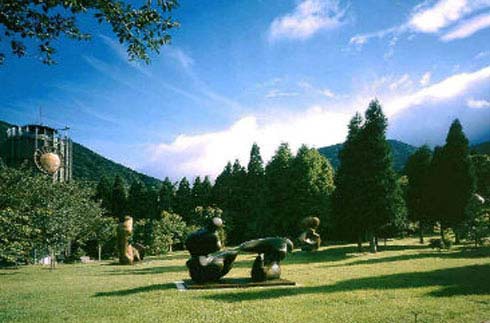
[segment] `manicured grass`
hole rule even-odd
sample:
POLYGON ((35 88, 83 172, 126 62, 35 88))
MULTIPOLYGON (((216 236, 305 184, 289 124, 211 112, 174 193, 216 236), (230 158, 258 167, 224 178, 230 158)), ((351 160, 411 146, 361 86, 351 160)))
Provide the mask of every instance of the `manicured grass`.
MULTIPOLYGON (((377 254, 358 253, 353 245, 330 246, 309 254, 296 251, 285 260, 282 267, 283 277, 298 282, 297 287, 234 289, 178 292, 172 282, 188 278, 185 263, 187 256, 185 252, 149 259, 135 266, 118 266, 108 262, 89 264, 61 265, 54 271, 38 266, 30 266, 15 270, 0 270, 0 322, 58 321, 101 322, 145 321, 162 322, 415 322, 415 315, 418 322, 481 322, 490 319, 490 248, 457 247, 447 252, 440 252, 417 244, 414 239, 390 241, 384 251, 377 254)), ((240 255, 235 266, 227 277, 248 277, 254 255, 240 255)))

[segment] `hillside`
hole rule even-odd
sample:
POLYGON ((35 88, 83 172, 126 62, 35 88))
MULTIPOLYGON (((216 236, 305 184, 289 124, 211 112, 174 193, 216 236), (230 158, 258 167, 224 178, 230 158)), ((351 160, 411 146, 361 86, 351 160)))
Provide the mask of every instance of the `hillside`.
MULTIPOLYGON (((112 161, 79 144, 74 142, 73 147, 74 158, 73 163, 73 175, 74 179, 92 181, 97 181, 104 175, 113 178, 117 175, 120 175, 128 184, 137 179, 149 186, 158 186, 161 181, 153 177, 142 174, 122 165, 112 161)), ((0 120, 0 144, 6 137, 6 131, 11 125, 0 120)))
MULTIPOLYGON (((412 153, 414 153, 417 148, 411 145, 402 142, 397 140, 393 140, 389 139, 388 142, 392 150, 394 169, 399 172, 402 170, 406 162, 412 153)), ((339 151, 342 149, 343 144, 338 144, 319 148, 318 150, 322 155, 329 159, 334 169, 338 168, 340 162, 338 156, 339 151)))

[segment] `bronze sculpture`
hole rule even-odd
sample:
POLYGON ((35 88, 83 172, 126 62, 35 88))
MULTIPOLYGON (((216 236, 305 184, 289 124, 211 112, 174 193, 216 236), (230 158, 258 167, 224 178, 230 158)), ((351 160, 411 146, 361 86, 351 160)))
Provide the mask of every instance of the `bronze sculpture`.
POLYGON ((319 217, 307 217, 302 221, 302 225, 305 230, 298 239, 301 250, 306 251, 313 251, 317 250, 320 246, 321 242, 321 237, 316 231, 320 223, 319 217))
POLYGON ((192 280, 196 282, 203 282, 216 281, 228 273, 238 253, 236 250, 231 250, 221 251, 222 244, 219 238, 217 230, 223 226, 221 218, 216 217, 208 221, 206 227, 190 234, 187 238, 185 244, 192 257, 186 263, 192 280))
POLYGON ((252 268, 251 275, 253 281, 262 281, 276 279, 280 278, 281 270, 280 265, 280 261, 285 258, 286 254, 292 251, 293 245, 289 239, 276 237, 272 238, 265 238, 247 241, 235 248, 225 250, 221 250, 222 244, 219 238, 217 230, 222 227, 223 223, 220 218, 216 217, 210 220, 204 228, 194 232, 189 235, 185 243, 186 247, 192 256, 186 263, 192 280, 199 283, 217 281, 229 272, 239 252, 252 252, 258 254, 252 268))

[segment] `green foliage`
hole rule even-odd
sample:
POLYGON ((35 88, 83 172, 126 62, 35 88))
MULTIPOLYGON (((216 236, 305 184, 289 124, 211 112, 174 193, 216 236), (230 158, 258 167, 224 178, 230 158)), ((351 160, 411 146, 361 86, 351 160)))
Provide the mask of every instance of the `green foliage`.
POLYGON ((163 211, 159 219, 146 219, 140 220, 135 223, 133 238, 133 242, 137 242, 146 246, 145 252, 149 255, 161 255, 173 250, 173 246, 183 243, 186 233, 186 224, 179 215, 163 211))
MULTIPOLYGON (((415 151, 416 147, 397 140, 389 139, 387 141, 390 147, 393 159, 393 166, 394 170, 398 172, 402 172, 405 165, 408 159, 415 151)), ((329 160, 336 171, 339 167, 341 162, 339 153, 343 148, 343 144, 338 144, 319 148, 319 152, 329 160)))
POLYGON ((160 210, 170 212, 172 212, 175 206, 175 185, 170 181, 168 177, 166 177, 163 182, 161 187, 159 191, 159 202, 160 210))
POLYGON ((126 187, 124 182, 120 176, 116 176, 113 186, 111 198, 111 208, 110 213, 112 217, 119 219, 119 222, 122 222, 127 214, 128 210, 128 206, 127 195, 126 187))
POLYGON ((27 256, 34 247, 40 250, 49 250, 57 254, 65 249, 69 242, 82 243, 89 239, 89 233, 93 225, 93 221, 101 216, 103 212, 99 204, 93 200, 94 192, 92 188, 74 182, 66 183, 53 183, 52 179, 43 175, 33 175, 29 169, 17 169, 0 166, 0 242, 0 261, 9 262, 26 262, 27 256))
POLYGON ((186 223, 190 223, 191 219, 191 214, 193 209, 192 200, 192 192, 189 181, 184 176, 179 183, 178 188, 175 195, 175 212, 182 216, 182 217, 186 223))
POLYGON ((373 100, 366 111, 364 124, 360 115, 356 113, 349 125, 349 135, 340 156, 341 162, 336 178, 337 191, 334 196, 335 220, 336 228, 347 231, 344 234, 353 239, 356 235, 360 243, 366 234, 368 236, 372 251, 376 251, 376 237, 392 232, 399 225, 404 222, 405 208, 401 189, 392 166, 392 160, 391 151, 385 137, 387 125, 387 120, 382 111, 381 106, 377 100, 373 100))
MULTIPOLYGON (((28 53, 25 39, 30 39, 39 44, 39 52, 44 64, 54 64, 53 55, 57 52, 52 44, 61 38, 77 40, 90 40, 91 35, 79 29, 77 17, 84 16, 88 13, 92 14, 99 24, 104 23, 109 24, 120 43, 126 45, 129 60, 142 59, 148 63, 150 59, 148 52, 153 51, 158 53, 161 46, 171 41, 167 30, 180 25, 169 16, 170 11, 177 7, 177 0, 170 0, 148 1, 140 7, 135 7, 131 1, 115 1, 101 0, 95 1, 65 0, 36 1, 32 0, 5 0, 0 3, 0 24, 3 28, 3 35, 2 40, 10 40, 11 53, 21 58, 28 53)), ((5 60, 5 53, 0 53, 0 65, 5 60)))
POLYGON ((430 170, 432 158, 432 152, 428 146, 422 146, 410 157, 405 167, 405 172, 408 178, 408 187, 406 195, 406 200, 408 212, 408 216, 411 221, 419 221, 419 226, 420 239, 423 243, 423 230, 430 222, 431 201, 430 186, 430 170))
POLYGON ((464 223, 466 216, 466 208, 475 188, 475 179, 469 155, 468 141, 462 129, 460 122, 456 119, 452 124, 448 133, 444 147, 435 149, 434 156, 431 167, 432 180, 431 191, 433 202, 433 214, 436 220, 440 222, 441 226, 441 237, 444 241, 444 229, 448 227, 453 228, 456 234, 456 241, 458 242, 459 227, 464 223))

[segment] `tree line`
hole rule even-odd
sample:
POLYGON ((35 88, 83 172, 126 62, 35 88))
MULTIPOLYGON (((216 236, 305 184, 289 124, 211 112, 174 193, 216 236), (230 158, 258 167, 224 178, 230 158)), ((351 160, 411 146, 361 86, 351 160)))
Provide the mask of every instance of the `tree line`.
POLYGON ((468 147, 468 141, 458 120, 451 125, 444 145, 431 150, 428 146, 422 146, 411 156, 401 174, 393 171, 391 151, 386 140, 387 120, 378 101, 374 100, 369 105, 363 117, 357 112, 350 121, 346 140, 339 154, 340 165, 335 173, 329 161, 315 149, 303 145, 294 154, 287 143, 281 143, 270 160, 264 164, 258 144, 252 145, 248 164, 244 166, 237 160, 227 163, 214 182, 208 177, 197 176, 192 183, 185 177, 175 183, 166 178, 160 186, 150 186, 134 180, 129 186, 118 175, 112 180, 103 176, 96 186, 82 182, 54 183, 50 178, 27 169, 14 169, 0 165, 0 264, 30 262, 35 255, 34 251, 69 255, 74 252, 113 256, 115 247, 115 226, 128 214, 136 220, 133 240, 147 246, 149 254, 160 254, 182 246, 186 235, 204 224, 209 217, 220 216, 226 224, 224 234, 227 244, 234 245, 249 239, 271 236, 282 236, 296 239, 301 232, 301 220, 309 216, 316 216, 321 220, 320 233, 324 241, 356 241, 361 250, 363 243, 368 242, 372 253, 378 250, 378 240, 418 232, 422 243, 424 234, 440 233, 441 246, 450 245, 452 234, 456 243, 463 239, 472 239, 477 246, 490 234, 489 206, 490 192, 490 156, 471 153, 468 147))
POLYGON ((437 223, 443 241, 448 241, 444 233, 449 229, 455 234, 456 244, 463 237, 470 237, 476 220, 487 229, 488 221, 468 210, 477 191, 484 197, 489 197, 489 157, 485 155, 470 155, 467 139, 458 120, 454 121, 448 133, 445 145, 432 150, 427 146, 420 147, 410 158, 402 173, 394 172, 390 147, 386 139, 387 120, 378 101, 373 99, 363 115, 356 113, 348 125, 348 135, 339 156, 340 164, 335 174, 330 162, 315 149, 302 145, 294 155, 287 143, 281 143, 268 163, 263 162, 258 144, 252 145, 248 164, 244 166, 237 160, 227 163, 213 184, 209 178, 197 176, 192 183, 185 177, 173 184, 167 177, 159 188, 148 187, 137 181, 133 182, 128 189, 119 176, 112 183, 104 177, 97 186, 97 195, 109 216, 118 217, 128 213, 136 219, 156 219, 164 212, 179 215, 188 226, 200 226, 202 218, 196 208, 218 210, 226 225, 227 243, 237 244, 249 239, 270 236, 285 236, 294 239, 301 233, 300 221, 307 216, 318 216, 321 221, 320 232, 326 240, 356 241, 361 249, 363 242, 369 242, 370 251, 377 252, 378 240, 413 232, 415 223, 422 238, 424 230, 432 232, 437 223))

